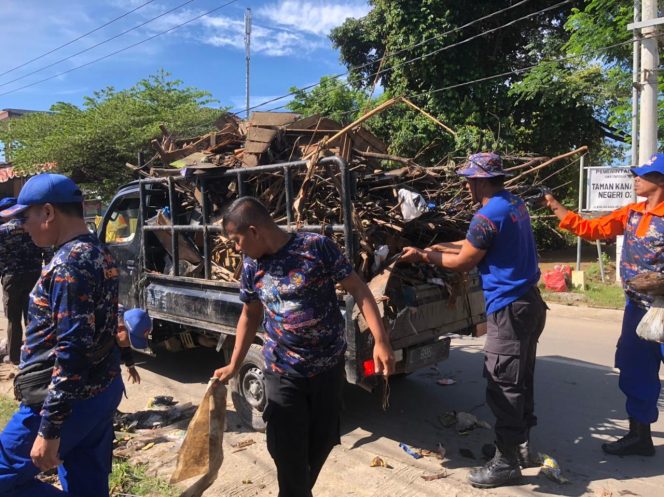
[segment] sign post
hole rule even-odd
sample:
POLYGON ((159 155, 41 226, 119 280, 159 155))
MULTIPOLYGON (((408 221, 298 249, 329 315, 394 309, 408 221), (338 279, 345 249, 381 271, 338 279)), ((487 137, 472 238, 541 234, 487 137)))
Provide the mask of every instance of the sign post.
MULTIPOLYGON (((630 171, 629 167, 587 167, 587 174, 585 212, 609 212, 620 208, 635 201, 633 176, 630 171)), ((603 264, 601 253, 601 246, 598 239, 597 243, 598 259, 602 281, 605 281, 603 264)), ((582 172, 579 185, 580 189, 579 198, 579 205, 582 205, 583 177, 584 166, 582 160, 581 165, 582 172)), ((580 256, 581 240, 577 237, 577 271, 580 266, 580 256)), ((617 260, 619 260, 621 247, 617 248, 617 260)))

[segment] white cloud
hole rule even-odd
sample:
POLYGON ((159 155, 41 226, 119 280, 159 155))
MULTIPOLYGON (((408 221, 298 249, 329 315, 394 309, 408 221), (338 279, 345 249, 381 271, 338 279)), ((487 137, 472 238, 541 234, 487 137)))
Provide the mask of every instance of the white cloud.
POLYGON ((357 18, 365 16, 371 9, 367 2, 358 0, 334 1, 321 0, 317 1, 305 0, 282 0, 262 7, 257 10, 257 15, 279 25, 292 28, 298 31, 309 33, 319 36, 326 36, 334 28, 340 25, 349 17, 357 18))
MULTIPOLYGON (((320 40, 311 40, 301 33, 286 30, 272 29, 262 26, 252 25, 251 46, 253 53, 260 53, 271 56, 303 55, 323 46, 320 40)), ((221 16, 204 18, 202 24, 206 28, 203 41, 214 46, 235 48, 244 50, 244 21, 221 16)))

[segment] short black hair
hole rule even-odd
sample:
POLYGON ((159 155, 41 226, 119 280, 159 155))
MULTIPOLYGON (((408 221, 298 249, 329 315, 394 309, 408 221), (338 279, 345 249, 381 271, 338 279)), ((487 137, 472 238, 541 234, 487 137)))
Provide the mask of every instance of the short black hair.
POLYGON ((225 231, 227 231, 228 224, 232 223, 236 232, 240 233, 245 231, 251 226, 269 226, 275 224, 269 212, 263 203, 254 197, 246 196, 237 199, 224 211, 222 223, 225 231))
POLYGON ((75 202, 71 203, 55 203, 51 204, 55 209, 64 214, 71 217, 75 217, 84 218, 84 208, 82 202, 75 202))

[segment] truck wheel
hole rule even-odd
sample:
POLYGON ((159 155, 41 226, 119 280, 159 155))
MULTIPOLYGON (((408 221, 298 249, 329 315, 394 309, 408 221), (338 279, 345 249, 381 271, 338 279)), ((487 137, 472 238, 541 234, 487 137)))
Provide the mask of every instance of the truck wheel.
POLYGON ((230 382, 232 400, 237 413, 244 424, 256 431, 265 432, 266 424, 263 420, 262 415, 267 402, 263 370, 265 366, 261 346, 252 343, 238 373, 230 382))

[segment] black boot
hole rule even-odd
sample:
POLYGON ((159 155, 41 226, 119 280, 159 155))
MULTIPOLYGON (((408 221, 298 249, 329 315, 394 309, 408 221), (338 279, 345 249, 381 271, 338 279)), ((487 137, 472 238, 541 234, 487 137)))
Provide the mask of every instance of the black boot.
MULTIPOLYGON (((541 466, 541 462, 538 455, 531 453, 529 446, 529 442, 528 440, 519 445, 517 456, 519 466, 523 469, 541 466)), ((482 452, 485 458, 491 459, 495 456, 496 448, 495 444, 485 444, 482 448, 482 452)))
POLYGON ((500 447, 496 445, 495 455, 485 466, 471 470, 468 476, 468 480, 472 486, 480 488, 492 488, 518 481, 521 477, 521 472, 517 458, 518 450, 518 446, 511 446, 503 445, 500 447))
POLYGON ((625 456, 630 455, 653 456, 655 451, 651 435, 651 429, 650 424, 643 424, 631 418, 629 420, 629 431, 625 436, 614 442, 602 444, 602 448, 605 453, 612 455, 625 456))

